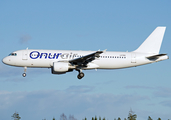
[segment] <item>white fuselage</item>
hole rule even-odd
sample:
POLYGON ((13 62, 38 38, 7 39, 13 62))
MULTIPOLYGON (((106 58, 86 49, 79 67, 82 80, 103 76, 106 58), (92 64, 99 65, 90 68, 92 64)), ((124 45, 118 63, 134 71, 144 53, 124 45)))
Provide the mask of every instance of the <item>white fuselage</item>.
POLYGON ((64 74, 64 73, 73 71, 74 69, 78 71, 79 73, 77 77, 78 79, 82 79, 84 76, 84 72, 83 74, 82 70, 89 69, 116 69, 132 67, 147 64, 156 62, 168 59, 169 57, 165 54, 159 54, 160 49, 166 27, 157 27, 148 37, 135 51, 131 52, 106 52, 106 50, 102 51, 85 51, 63 50, 33 50, 29 49, 16 51, 12 53, 8 56, 3 59, 3 63, 14 66, 23 67, 24 67, 24 71, 23 76, 24 78, 26 75, 26 71, 27 67, 28 67, 51 68, 52 74, 64 74))
MULTIPOLYGON (((52 67, 54 62, 63 61, 68 61, 72 59, 78 58, 92 53, 96 51, 83 51, 63 50, 34 50, 28 49, 30 50, 23 50, 15 51, 16 55, 10 56, 5 57, 3 60, 4 63, 9 65, 21 67, 33 67, 44 68, 48 68, 52 67)), ((156 60, 150 60, 146 58, 147 56, 154 55, 154 54, 141 53, 131 52, 105 52, 99 55, 101 56, 88 64, 88 67, 82 69, 117 69, 130 67, 142 65, 151 63, 163 60, 168 59, 168 56, 163 56, 156 60)))

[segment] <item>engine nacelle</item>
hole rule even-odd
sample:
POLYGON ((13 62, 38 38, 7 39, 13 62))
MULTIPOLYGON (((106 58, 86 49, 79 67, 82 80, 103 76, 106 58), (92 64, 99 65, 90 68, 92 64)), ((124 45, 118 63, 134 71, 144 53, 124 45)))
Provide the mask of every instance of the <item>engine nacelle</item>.
POLYGON ((68 63, 62 62, 54 62, 53 65, 52 70, 52 74, 64 74, 69 71, 69 67, 68 63))

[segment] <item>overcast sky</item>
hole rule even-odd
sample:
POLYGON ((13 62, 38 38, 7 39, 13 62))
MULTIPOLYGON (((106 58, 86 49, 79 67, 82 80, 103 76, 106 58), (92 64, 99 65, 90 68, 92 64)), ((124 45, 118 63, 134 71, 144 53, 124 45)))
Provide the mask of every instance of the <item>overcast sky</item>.
MULTIPOLYGON (((131 108, 137 115, 139 120, 145 120, 150 116, 154 119, 160 117, 163 119, 171 119, 171 64, 170 59, 157 63, 131 68, 115 70, 96 70, 84 71, 85 76, 82 80, 78 80, 76 71, 61 75, 52 75, 50 69, 45 69, 31 68, 27 69, 27 78, 22 78, 23 68, 13 67, 5 65, 1 62, 0 65, 0 120, 10 120, 13 113, 16 111, 20 114, 22 120, 41 120, 45 118, 50 120, 54 117, 59 120, 61 114, 72 115, 79 120, 81 120, 86 117, 90 119, 95 116, 100 116, 112 120, 119 117, 122 119, 126 118, 131 108)), ((167 0, 159 1, 154 0, 136 1, 131 0, 127 1, 101 0, 87 0, 83 1, 77 0, 68 0, 62 1, 53 0, 49 1, 45 0, 16 0, 18 1, 0 0, 0 56, 1 60, 10 53, 17 50, 29 48, 30 49, 46 49, 69 50, 102 50, 107 49, 107 51, 133 51, 146 39, 157 26, 167 26, 160 53, 166 53, 171 56, 171 1, 167 0)))

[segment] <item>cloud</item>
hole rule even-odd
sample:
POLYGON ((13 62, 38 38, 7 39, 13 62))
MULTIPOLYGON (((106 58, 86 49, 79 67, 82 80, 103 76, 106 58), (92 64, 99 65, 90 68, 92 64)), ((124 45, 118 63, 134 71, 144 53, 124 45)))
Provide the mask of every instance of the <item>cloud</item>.
POLYGON ((84 93, 90 92, 95 88, 93 87, 83 85, 79 86, 71 86, 65 90, 67 91, 65 92, 76 93, 81 93, 79 92, 84 93))
MULTIPOLYGON (((90 118, 95 115, 100 116, 107 116, 112 119, 117 115, 117 114, 122 116, 119 117, 127 116, 129 110, 131 106, 133 106, 138 103, 138 101, 146 100, 147 98, 146 96, 134 95, 124 95, 102 94, 88 94, 87 92, 92 90, 92 87, 84 86, 72 86, 67 89, 63 91, 57 90, 44 90, 40 91, 24 92, 16 92, 0 91, 0 110, 1 114, 6 113, 11 116, 12 113, 7 112, 11 111, 15 112, 16 111, 20 113, 23 119, 27 120, 32 119, 40 119, 44 118, 51 119, 53 116, 57 118, 59 117, 61 113, 65 113, 67 115, 73 114, 77 119, 81 119, 85 117, 90 118)), ((0 119, 6 119, 9 117, 5 116, 0 116, 0 119)))
MULTIPOLYGON (((86 117, 90 119, 96 115, 97 116, 105 117, 108 119, 113 119, 119 117, 123 120, 128 114, 131 107, 139 117, 137 118, 145 118, 149 115, 153 115, 152 117, 160 116, 165 113, 160 113, 160 110, 156 112, 153 108, 152 111, 148 110, 144 110, 150 114, 145 114, 141 113, 144 109, 140 107, 141 101, 146 101, 150 102, 149 97, 147 96, 136 94, 103 94, 92 93, 94 89, 94 86, 78 85, 80 86, 73 85, 64 90, 43 90, 27 92, 26 91, 18 92, 0 91, 0 111, 3 116, 0 116, 0 119, 8 119, 8 116, 11 116, 16 110, 21 115, 22 119, 28 120, 29 119, 44 119, 42 118, 50 119, 54 116, 57 120, 61 114, 64 113, 68 116, 71 114, 75 116, 78 120, 86 117)), ((168 100, 159 103, 164 106, 171 107, 171 102, 168 100)), ((170 113, 166 115, 167 117, 170 113)))
POLYGON ((27 44, 29 40, 30 41, 31 40, 31 36, 27 34, 22 35, 20 37, 20 41, 19 39, 20 44, 27 44))
POLYGON ((169 107, 171 108, 171 100, 168 100, 160 102, 160 104, 164 106, 169 107))
POLYGON ((155 89, 152 87, 142 86, 136 85, 129 85, 124 87, 127 89, 155 89))
POLYGON ((145 86, 133 85, 128 85, 130 86, 125 86, 126 89, 149 89, 150 91, 150 89, 154 91, 152 94, 154 97, 169 98, 171 97, 171 88, 167 87, 149 87, 145 86))
POLYGON ((155 92, 152 94, 156 97, 169 98, 171 97, 171 88, 167 87, 157 87, 155 92))

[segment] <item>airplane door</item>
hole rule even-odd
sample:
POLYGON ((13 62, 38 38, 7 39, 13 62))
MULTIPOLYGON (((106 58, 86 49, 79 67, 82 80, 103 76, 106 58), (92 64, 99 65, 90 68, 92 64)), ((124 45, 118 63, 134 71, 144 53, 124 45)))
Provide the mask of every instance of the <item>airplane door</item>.
POLYGON ((27 60, 28 58, 28 50, 24 50, 22 53, 22 58, 23 60, 27 60))
POLYGON ((131 55, 131 63, 136 63, 136 54, 134 53, 132 54, 131 55))

